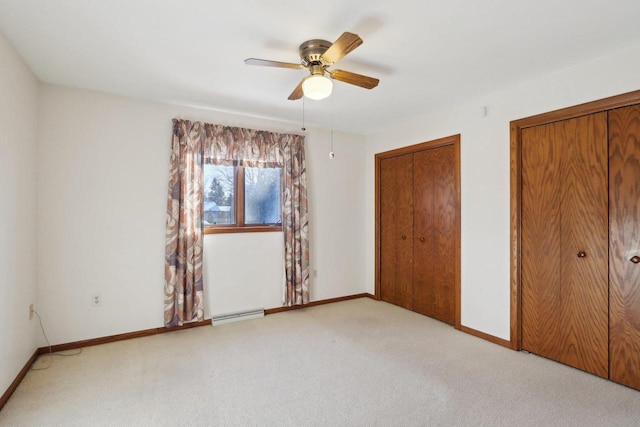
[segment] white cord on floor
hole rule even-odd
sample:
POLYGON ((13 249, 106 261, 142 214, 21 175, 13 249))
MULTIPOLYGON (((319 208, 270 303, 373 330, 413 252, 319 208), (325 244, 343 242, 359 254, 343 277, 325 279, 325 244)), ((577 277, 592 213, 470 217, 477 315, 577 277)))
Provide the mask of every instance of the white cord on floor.
POLYGON ((82 353, 82 347, 77 351, 73 353, 64 353, 60 352, 53 354, 52 351, 52 347, 46 335, 42 322, 42 318, 36 310, 33 310, 33 313, 37 315, 39 322, 43 335, 48 347, 49 351, 48 350, 49 361, 48 365, 38 368, 32 366, 31 369, 35 371, 48 369, 53 363, 53 356, 63 356, 65 357, 70 356, 74 356, 78 355, 82 353))

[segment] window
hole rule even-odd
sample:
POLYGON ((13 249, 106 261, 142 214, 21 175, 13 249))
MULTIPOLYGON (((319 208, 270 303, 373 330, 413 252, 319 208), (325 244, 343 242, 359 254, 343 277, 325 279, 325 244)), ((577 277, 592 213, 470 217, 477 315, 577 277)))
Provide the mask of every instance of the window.
POLYGON ((205 233, 245 232, 264 231, 281 231, 281 190, 282 168, 263 168, 204 164, 204 219, 205 233))

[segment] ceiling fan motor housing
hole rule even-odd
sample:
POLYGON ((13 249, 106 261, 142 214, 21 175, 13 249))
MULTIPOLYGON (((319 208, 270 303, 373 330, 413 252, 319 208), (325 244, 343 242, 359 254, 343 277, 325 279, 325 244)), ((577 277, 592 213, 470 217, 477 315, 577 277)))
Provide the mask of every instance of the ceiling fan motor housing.
POLYGON ((331 65, 331 63, 327 63, 321 60, 321 56, 326 52, 329 47, 331 47, 332 43, 328 41, 319 39, 314 39, 303 42, 300 46, 299 49, 300 58, 305 66, 320 65, 331 65))

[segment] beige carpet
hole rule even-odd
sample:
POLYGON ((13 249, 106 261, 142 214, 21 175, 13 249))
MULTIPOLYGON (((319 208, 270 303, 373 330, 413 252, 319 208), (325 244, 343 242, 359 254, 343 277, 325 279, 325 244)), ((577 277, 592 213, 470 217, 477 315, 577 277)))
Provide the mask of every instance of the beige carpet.
POLYGON ((86 348, 79 357, 55 357, 51 369, 29 373, 0 414, 0 426, 288 426, 414 426, 515 426, 611 426, 640 425, 640 392, 536 356, 516 352, 457 331, 439 322, 388 304, 365 298, 268 316, 260 319, 195 329, 86 348))

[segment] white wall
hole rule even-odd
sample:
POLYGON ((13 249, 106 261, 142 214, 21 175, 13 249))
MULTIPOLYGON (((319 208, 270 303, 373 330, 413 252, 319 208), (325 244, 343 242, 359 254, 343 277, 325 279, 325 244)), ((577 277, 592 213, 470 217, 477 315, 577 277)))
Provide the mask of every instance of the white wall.
POLYGON ((257 308, 272 308, 282 305, 282 298, 284 275, 283 257, 284 253, 283 236, 282 232, 266 232, 262 233, 250 233, 207 235, 204 242, 204 253, 206 258, 204 263, 205 293, 208 304, 208 313, 215 315, 257 308), (239 267, 239 262, 230 262, 241 258, 250 260, 239 267), (214 260, 220 260, 219 264, 214 260))
MULTIPOLYGON (((156 327, 163 325, 164 240, 171 119, 177 117, 214 123, 284 132, 299 132, 300 125, 145 101, 44 84, 41 89, 38 150, 39 174, 39 301, 50 339, 55 344, 156 327), (99 292, 103 300, 102 307, 90 307, 90 295, 99 292)), ((318 277, 312 280, 311 296, 314 300, 365 292, 365 230, 362 220, 367 214, 363 196, 364 180, 363 136, 335 134, 336 160, 328 161, 328 132, 309 128, 306 140, 310 214, 311 268, 318 270, 318 277)), ((205 236, 205 290, 207 294, 207 315, 260 307, 271 308, 282 305, 282 233, 253 233, 205 236)))
POLYGON ((36 303, 36 153, 36 135, 38 84, 37 80, 1 32, 0 35, 0 273, 0 301, 2 305, 0 312, 0 396, 6 390, 36 349, 37 320, 29 320, 29 304, 36 303))
POLYGON ((414 144, 454 134, 461 133, 462 282, 461 286, 462 300, 461 308, 463 325, 508 340, 510 323, 509 232, 509 183, 510 179, 509 158, 509 121, 618 94, 640 89, 640 45, 635 45, 537 79, 528 81, 439 111, 429 112, 393 125, 384 131, 368 136, 368 145, 366 189, 367 220, 367 274, 368 292, 374 291, 374 153, 414 144), (487 105, 490 113, 486 118, 480 118, 480 108, 487 105))

